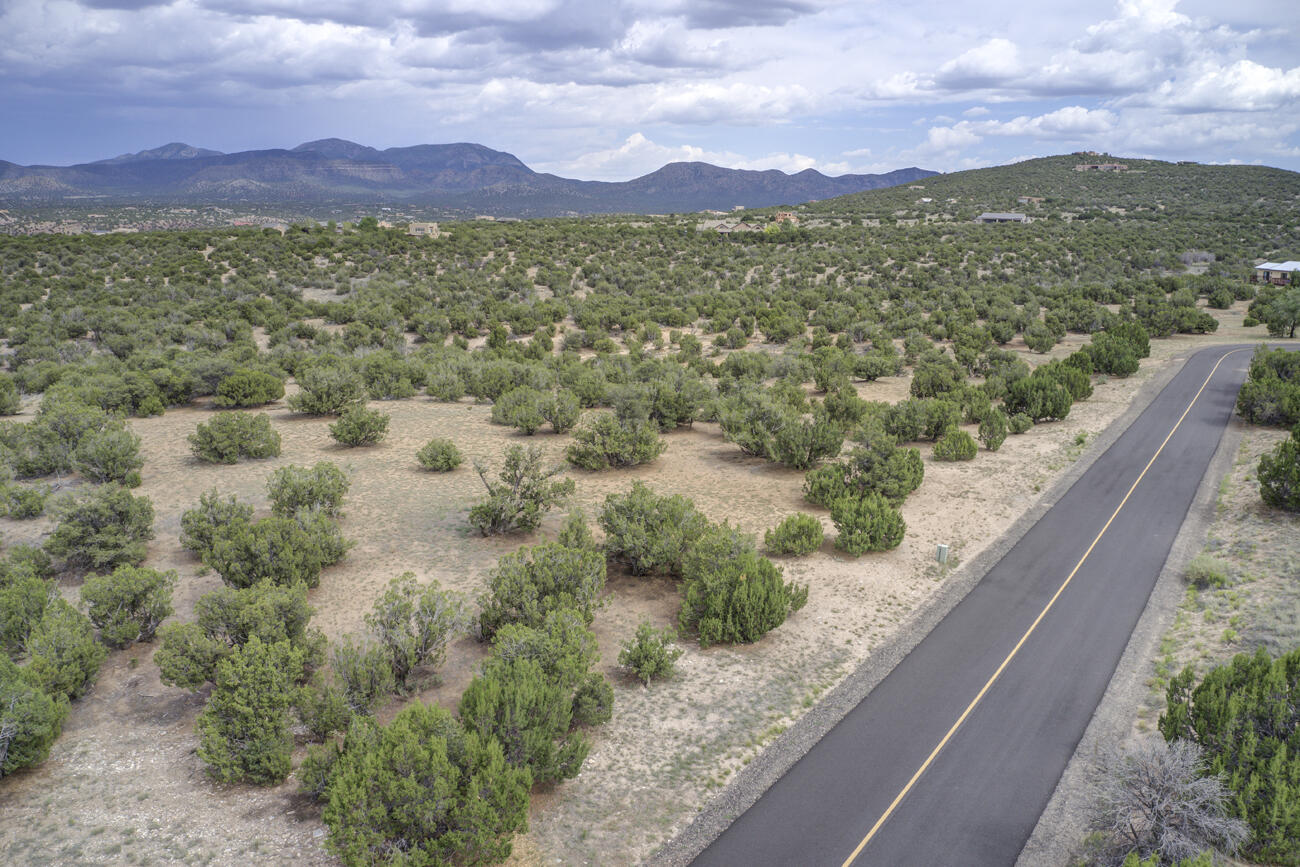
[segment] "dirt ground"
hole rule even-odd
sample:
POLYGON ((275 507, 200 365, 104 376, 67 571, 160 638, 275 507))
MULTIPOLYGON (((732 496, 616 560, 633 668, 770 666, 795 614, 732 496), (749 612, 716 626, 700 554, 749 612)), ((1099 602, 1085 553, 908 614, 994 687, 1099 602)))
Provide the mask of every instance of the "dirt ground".
MULTIPOLYGON (((926 479, 903 507, 908 534, 897 550, 850 559, 826 544, 808 558, 777 558, 787 576, 811 586, 807 606, 757 645, 701 649, 688 643, 674 679, 645 688, 621 674, 615 662, 619 647, 644 617, 663 627, 675 623, 678 597, 674 582, 609 573, 607 603, 595 616, 603 669, 615 685, 614 720, 592 733, 593 749, 578 778, 534 794, 529 833, 518 840, 514 864, 627 864, 639 861, 685 826, 716 789, 893 634, 906 616, 929 599, 951 569, 997 539, 1128 404, 1144 381, 1162 365, 1209 341, 1258 340, 1261 329, 1241 330, 1241 308, 1224 313, 1218 336, 1152 341, 1152 355, 1133 378, 1104 381, 1061 422, 1039 426, 968 463, 933 463, 924 445, 926 479), (934 562, 937 542, 953 546, 946 568, 934 562)), ((316 625, 331 638, 364 630, 362 618, 389 579, 405 571, 476 597, 500 555, 554 536, 564 512, 552 513, 535 536, 482 539, 467 526, 466 511, 484 495, 473 460, 497 467, 509 443, 540 445, 557 464, 569 438, 542 432, 528 438, 490 423, 488 405, 442 404, 424 398, 371 405, 392 414, 389 437, 378 447, 345 450, 328 437, 328 420, 294 416, 280 403, 267 409, 284 442, 281 458, 222 466, 202 464, 190 455, 185 437, 212 413, 202 406, 169 411, 163 417, 131 420, 145 456, 143 493, 153 500, 157 517, 147 565, 181 573, 174 604, 181 619, 190 618, 195 600, 221 582, 178 544, 180 514, 211 488, 266 509, 265 480, 277 466, 331 460, 346 469, 352 481, 341 529, 356 545, 311 594, 316 625), (422 471, 413 455, 436 436, 450 437, 466 456, 466 464, 446 475, 422 471)), ((331 864, 316 808, 296 795, 294 779, 275 789, 215 786, 204 776, 193 725, 205 697, 161 685, 149 644, 111 653, 92 692, 75 704, 47 762, 0 785, 0 860, 16 864, 128 863, 331 864)), ((667 452, 651 466, 605 473, 569 472, 578 487, 572 502, 593 518, 606 494, 626 491, 637 478, 659 493, 683 493, 714 521, 726 520, 758 536, 796 510, 818 515, 833 538, 829 514, 801 499, 802 473, 743 456, 713 424, 667 434, 667 452)), ((442 672, 416 697, 452 707, 486 653, 477 641, 466 637, 453 644, 442 672)), ((0 520, 4 542, 37 541, 52 528, 48 520, 0 520)), ((863 398, 894 401, 907 396, 908 378, 902 377, 861 385, 863 398)), ((1033 363, 1067 354, 1085 341, 1073 335, 1049 356, 1028 356, 1033 363)))

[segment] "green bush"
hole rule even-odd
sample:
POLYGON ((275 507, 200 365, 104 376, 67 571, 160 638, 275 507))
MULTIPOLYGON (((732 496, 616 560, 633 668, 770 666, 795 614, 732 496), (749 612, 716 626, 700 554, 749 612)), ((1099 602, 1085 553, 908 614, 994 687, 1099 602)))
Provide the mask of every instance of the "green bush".
POLYGON ((957 429, 953 429, 941 437, 936 443, 933 450, 934 459, 940 461, 968 461, 975 458, 977 451, 977 446, 973 438, 967 432, 957 429))
POLYGON ((513 389, 503 394, 493 404, 491 418, 494 423, 515 427, 526 435, 533 435, 547 420, 543 409, 551 397, 536 389, 526 386, 513 389))
POLYGON ((4 654, 0 654, 0 777, 8 776, 16 771, 39 764, 47 758, 52 745, 59 735, 68 709, 68 699, 62 694, 53 696, 32 684, 31 679, 4 654))
POLYGON ((329 425, 330 436, 343 445, 353 447, 375 445, 384 439, 388 431, 390 416, 379 411, 367 409, 363 404, 357 403, 345 408, 337 421, 329 425))
POLYGON ((215 677, 217 663, 256 635, 265 645, 287 640, 302 652, 305 668, 315 668, 323 652, 324 637, 307 627, 314 610, 307 604, 307 586, 301 583, 283 587, 264 582, 249 588, 224 587, 200 597, 195 606, 196 621, 182 624, 167 624, 159 629, 160 646, 154 657, 164 683, 196 691, 215 677))
POLYGON ((334 645, 331 656, 331 667, 340 687, 340 696, 351 714, 370 714, 383 698, 392 693, 397 687, 391 663, 389 650, 381 644, 360 644, 346 636, 334 645))
POLYGON ((805 555, 819 549, 824 539, 824 532, 821 522, 816 517, 803 513, 797 513, 787 517, 776 527, 766 532, 764 539, 764 546, 770 553, 779 554, 805 555))
POLYGON ((504 624, 515 623, 535 627, 540 626, 551 611, 563 608, 577 611, 586 623, 590 623, 606 578, 606 558, 597 550, 585 547, 568 547, 555 543, 545 543, 502 556, 488 579, 488 592, 479 599, 481 610, 479 621, 481 633, 489 638, 504 624))
POLYGON ((683 571, 683 600, 678 622, 684 630, 696 630, 701 648, 718 643, 746 643, 755 641, 784 622, 788 615, 800 609, 806 603, 808 587, 782 581, 782 570, 750 548, 724 558, 692 554, 683 571))
POLYGON ((1007 394, 1004 400, 1005 410, 1011 417, 1023 413, 1033 421, 1058 420, 1068 416, 1072 401, 1069 391, 1066 386, 1055 380, 1048 377, 1031 377, 1012 382, 1008 387, 1007 394))
POLYGON ((979 422, 978 437, 988 450, 996 452, 1005 440, 1010 428, 1009 420, 1004 412, 999 409, 994 409, 979 422))
POLYGON ((1023 413, 1017 413, 1010 416, 1008 420, 1008 429, 1011 434, 1016 435, 1022 434, 1031 429, 1034 425, 1034 421, 1027 415, 1023 413))
POLYGON ((567 447, 565 454, 567 460, 576 466, 591 470, 601 470, 635 466, 655 460, 667 447, 654 424, 646 420, 622 421, 609 414, 599 414, 585 425, 573 431, 575 442, 567 447))
POLYGON ((508 533, 516 530, 530 532, 538 527, 545 513, 568 497, 573 492, 574 484, 571 478, 552 483, 551 479, 560 472, 560 468, 545 470, 542 466, 542 451, 513 446, 507 450, 504 465, 496 482, 488 482, 485 467, 475 467, 488 493, 488 499, 472 507, 469 514, 469 523, 484 536, 508 533))
POLYGON ((137 487, 141 482, 139 471, 145 461, 139 456, 140 437, 123 427, 112 427, 87 433, 72 452, 71 459, 73 469, 87 479, 98 483, 115 482, 128 487, 137 487))
POLYGON ((460 700, 458 714, 466 729, 486 739, 493 738, 501 743, 507 764, 528 771, 534 783, 554 782, 576 776, 590 748, 589 741, 580 733, 572 730, 573 711, 571 690, 547 677, 536 659, 522 658, 491 660, 465 690, 460 700))
POLYGON ((563 434, 572 429, 577 422, 581 414, 581 405, 578 396, 573 392, 566 389, 560 389, 544 401, 542 407, 542 413, 547 422, 551 424, 553 432, 557 434, 563 434))
POLYGON ((250 523, 254 512, 252 505, 239 503, 233 495, 222 501, 217 491, 213 490, 201 494, 198 506, 183 513, 181 517, 181 531, 180 539, 181 545, 203 559, 209 555, 216 535, 221 528, 233 523, 250 523))
POLYGON ((870 551, 890 550, 898 546, 904 537, 906 526, 900 512, 891 505, 888 500, 877 494, 869 493, 861 498, 844 497, 831 505, 831 518, 839 532, 834 547, 854 556, 870 551))
POLYGON ((812 470, 805 475, 804 496, 809 502, 829 508, 832 503, 845 496, 862 496, 871 491, 885 496, 892 503, 899 504, 923 482, 924 466, 918 449, 897 447, 893 438, 876 430, 863 433, 861 444, 850 451, 847 459, 812 470))
POLYGON ((22 520, 38 517, 44 513, 49 496, 49 489, 43 486, 33 487, 25 487, 17 485, 0 486, 0 514, 7 514, 11 519, 22 520))
POLYGON ((336 524, 322 513, 304 512, 293 518, 274 516, 250 523, 234 522, 215 530, 211 549, 204 562, 215 570, 229 586, 246 589, 265 580, 284 587, 302 581, 309 587, 318 586, 321 569, 340 561, 352 544, 343 538, 336 524))
POLYGON ((85 581, 81 589, 81 600, 87 605, 89 619, 100 631, 101 640, 110 647, 121 648, 138 641, 149 642, 161 622, 172 613, 171 596, 179 577, 174 570, 165 573, 151 569, 121 565, 108 576, 92 576, 85 581))
POLYGON ((836 423, 828 419, 823 411, 816 411, 812 417, 791 417, 783 424, 771 431, 767 455, 771 460, 793 469, 806 470, 816 465, 823 459, 836 457, 842 449, 844 437, 843 429, 836 423))
POLYGON ((445 709, 416 702, 404 709, 382 729, 366 718, 355 719, 340 751, 328 745, 305 767, 317 781, 308 788, 318 790, 324 803, 322 817, 329 830, 327 845, 348 867, 391 864, 396 865, 490 864, 505 860, 511 854, 513 834, 526 828, 532 778, 527 769, 508 764, 499 741, 464 729, 445 709))
POLYGON ((598 520, 606 536, 605 548, 608 555, 627 564, 634 575, 653 574, 680 575, 685 554, 707 529, 708 521, 694 506, 692 501, 679 495, 658 496, 637 480, 626 495, 611 494, 606 497, 598 520))
POLYGON ((1159 730, 1167 741, 1190 740, 1205 750, 1205 775, 1223 775, 1232 794, 1228 811, 1250 824, 1251 839, 1241 852, 1251 863, 1300 864, 1300 754, 1295 748, 1298 729, 1295 709, 1300 705, 1300 648, 1272 660, 1262 647, 1254 655, 1238 654, 1230 663, 1212 669, 1198 685, 1191 666, 1169 681, 1166 710, 1159 720, 1159 730))
POLYGON ((1271 507, 1293 512, 1300 512, 1300 424, 1292 430, 1290 438, 1283 441, 1270 453, 1261 455, 1257 469, 1257 476, 1263 501, 1271 507))
POLYGON ((1203 590, 1225 586, 1228 581, 1229 566, 1226 562, 1206 554, 1198 554, 1188 564, 1184 577, 1187 582, 1199 590, 1203 590))
POLYGON ((9 656, 17 658, 24 653, 28 638, 33 628, 42 618, 54 592, 52 584, 29 564, 16 561, 11 557, 0 562, 0 652, 0 657, 9 656))
POLYGON ((143 561, 147 553, 147 541, 153 538, 154 509, 148 497, 135 497, 127 489, 114 485, 104 485, 62 503, 59 509, 59 523, 44 545, 45 549, 51 556, 64 559, 66 569, 90 569, 101 571, 125 564, 136 565, 143 561))
POLYGON ((289 723, 289 711, 294 695, 293 684, 301 675, 304 663, 301 650, 286 641, 266 645, 255 635, 246 644, 234 650, 217 664, 214 689, 196 724, 201 738, 197 754, 206 763, 208 775, 221 782, 246 782, 259 785, 273 785, 284 780, 290 772, 293 738, 289 723))
POLYGON ((195 432, 188 437, 192 453, 201 460, 212 463, 235 464, 241 457, 262 458, 279 456, 281 448, 280 434, 272 429, 269 416, 265 414, 254 415, 233 411, 224 411, 216 414, 208 424, 198 424, 195 432))
POLYGON ((6 416, 18 414, 21 408, 21 402, 18 387, 11 375, 0 372, 0 416, 6 416))
POLYGON ((309 468, 293 465, 277 468, 268 479, 267 488, 273 514, 282 517, 292 517, 302 510, 313 510, 335 518, 342 516, 341 506, 351 484, 346 475, 335 463, 321 460, 309 468))
POLYGON ((32 683, 50 695, 62 695, 72 699, 79 697, 89 689, 106 654, 104 647, 95 640, 94 629, 89 620, 61 597, 54 595, 46 607, 40 620, 35 624, 26 642, 28 657, 26 672, 32 683))
POLYGON ((338 365, 316 365, 299 371, 296 376, 300 391, 287 399, 288 407, 295 412, 312 415, 340 415, 348 406, 364 402, 368 394, 364 380, 361 375, 350 367, 338 365))
POLYGON ((683 653, 683 649, 673 646, 677 636, 674 629, 657 630, 649 621, 642 621, 638 626, 635 636, 622 644, 618 659, 619 665, 628 669, 648 687, 651 680, 671 677, 675 670, 675 664, 683 653))
POLYGON ((227 408, 244 408, 261 406, 278 400, 285 395, 284 383, 277 377, 263 371, 247 369, 239 369, 223 379, 217 388, 213 403, 216 407, 227 408))
POLYGON ((441 472, 452 471, 462 463, 463 458, 459 450, 451 440, 444 438, 434 438, 422 447, 417 454, 417 459, 421 466, 426 469, 441 472))
POLYGON ((423 666, 435 669, 443 663, 448 643, 466 628, 468 620, 463 599, 458 594, 442 590, 436 580, 421 588, 411 571, 393 579, 370 613, 365 616, 365 622, 386 654, 397 686, 406 690, 411 675, 416 668, 423 666))

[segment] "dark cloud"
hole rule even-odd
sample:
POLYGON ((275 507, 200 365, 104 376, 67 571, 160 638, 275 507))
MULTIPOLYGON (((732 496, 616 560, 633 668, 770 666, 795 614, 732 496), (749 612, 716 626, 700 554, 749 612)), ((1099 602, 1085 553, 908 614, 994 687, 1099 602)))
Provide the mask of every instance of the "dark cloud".
POLYGON ((807 0, 693 0, 681 11, 689 26, 710 29, 749 26, 780 26, 800 17, 820 11, 820 4, 807 0))

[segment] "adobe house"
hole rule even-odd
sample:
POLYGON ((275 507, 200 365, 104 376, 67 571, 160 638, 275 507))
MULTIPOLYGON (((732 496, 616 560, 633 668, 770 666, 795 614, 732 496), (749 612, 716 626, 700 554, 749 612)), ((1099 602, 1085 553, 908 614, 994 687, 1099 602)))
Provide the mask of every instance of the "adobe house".
POLYGON ((1295 273, 1300 271, 1300 261, 1288 261, 1280 263, 1266 262, 1255 266, 1250 282, 1263 283, 1270 283, 1274 285, 1289 285, 1295 273))
POLYGON ((438 222, 413 222, 408 225, 408 235, 424 237, 433 237, 435 238, 439 236, 438 222))

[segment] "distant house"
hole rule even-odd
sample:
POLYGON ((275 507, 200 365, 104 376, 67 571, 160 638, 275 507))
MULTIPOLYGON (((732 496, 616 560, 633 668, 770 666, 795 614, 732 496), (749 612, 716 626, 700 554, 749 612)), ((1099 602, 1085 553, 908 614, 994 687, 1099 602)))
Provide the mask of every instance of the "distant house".
POLYGON ((1018 199, 1018 203, 1025 204, 1038 204, 1044 201, 1043 197, 1025 196, 1020 196, 1018 199))
POLYGON ((1027 222, 1026 215, 1021 213, 986 212, 979 215, 976 219, 977 222, 986 223, 1027 222))
POLYGON ((775 214, 774 220, 778 223, 788 222, 796 226, 799 222, 798 216, 794 212, 788 211, 780 211, 775 214))
POLYGON ((438 222, 413 222, 408 225, 408 235, 424 237, 433 237, 435 238, 439 236, 438 222))
POLYGON ((1127 170, 1127 165, 1119 163, 1083 163, 1075 166, 1075 171, 1086 171, 1121 172, 1127 170))
POLYGON ((1290 283, 1294 274, 1300 271, 1300 261, 1288 261, 1280 263, 1266 262, 1256 266, 1252 276, 1252 282, 1269 283, 1276 285, 1286 285, 1290 283))
POLYGON ((764 227, 758 224, 743 222, 735 223, 724 223, 716 227, 714 230, 720 234, 728 234, 746 232, 756 232, 763 231, 764 227))

